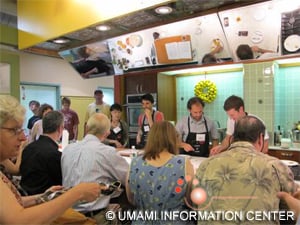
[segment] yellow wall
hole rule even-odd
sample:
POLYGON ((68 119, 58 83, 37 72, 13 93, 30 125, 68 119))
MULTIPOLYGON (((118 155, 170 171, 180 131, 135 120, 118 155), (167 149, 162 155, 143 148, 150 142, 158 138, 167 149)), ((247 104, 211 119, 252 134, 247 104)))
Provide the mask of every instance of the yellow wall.
POLYGON ((70 108, 77 112, 77 113, 79 117, 79 121, 80 123, 78 128, 79 130, 78 136, 78 140, 81 140, 83 136, 83 129, 85 116, 86 110, 88 105, 94 101, 94 98, 92 97, 85 97, 71 96, 73 97, 67 96, 68 97, 71 99, 71 106, 70 108))

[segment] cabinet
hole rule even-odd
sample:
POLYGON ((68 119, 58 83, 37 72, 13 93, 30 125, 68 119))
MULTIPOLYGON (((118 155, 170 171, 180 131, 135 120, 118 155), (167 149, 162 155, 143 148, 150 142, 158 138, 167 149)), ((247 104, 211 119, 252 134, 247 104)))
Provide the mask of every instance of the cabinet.
POLYGON ((297 161, 299 164, 300 162, 300 151, 284 150, 277 150, 269 149, 268 154, 277 158, 284 160, 288 160, 297 161))
POLYGON ((125 74, 125 90, 126 94, 135 94, 140 93, 138 94, 149 93, 157 93, 157 75, 155 74, 143 74, 142 73, 138 74, 130 75, 126 76, 125 74))
POLYGON ((157 71, 141 71, 143 72, 138 72, 116 76, 114 77, 115 93, 115 102, 122 104, 126 104, 126 94, 133 94, 156 93, 157 95, 157 109, 164 113, 165 120, 176 121, 176 83, 175 76, 166 75, 157 71))

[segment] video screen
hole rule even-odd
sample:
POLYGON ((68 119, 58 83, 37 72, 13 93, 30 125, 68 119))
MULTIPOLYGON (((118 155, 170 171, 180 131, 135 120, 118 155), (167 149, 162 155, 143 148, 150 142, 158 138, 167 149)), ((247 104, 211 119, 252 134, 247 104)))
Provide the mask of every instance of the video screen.
POLYGON ((59 55, 70 63, 74 69, 78 72, 83 79, 95 78, 105 76, 114 75, 114 70, 113 68, 111 55, 108 47, 107 42, 95 42, 97 43, 90 44, 67 50, 59 52, 59 55))

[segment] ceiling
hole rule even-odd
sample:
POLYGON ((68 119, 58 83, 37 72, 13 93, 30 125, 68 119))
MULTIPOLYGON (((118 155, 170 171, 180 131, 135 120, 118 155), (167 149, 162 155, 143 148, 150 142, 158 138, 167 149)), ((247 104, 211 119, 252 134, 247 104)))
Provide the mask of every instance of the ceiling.
MULTIPOLYGON (((150 8, 127 15, 109 20, 104 23, 112 28, 105 32, 96 30, 96 26, 100 25, 101 23, 67 34, 56 38, 66 38, 70 40, 68 43, 60 44, 54 43, 53 40, 49 40, 26 49, 24 51, 50 56, 59 57, 58 52, 64 50, 99 41, 105 40, 114 37, 141 30, 169 23, 181 20, 208 14, 221 10, 239 7, 265 1, 267 0, 177 0, 168 4, 173 10, 171 14, 165 15, 160 15, 155 12, 154 8, 150 8)), ((0 23, 8 26, 17 27, 17 14, 16 5, 17 0, 1 0, 0 23)))

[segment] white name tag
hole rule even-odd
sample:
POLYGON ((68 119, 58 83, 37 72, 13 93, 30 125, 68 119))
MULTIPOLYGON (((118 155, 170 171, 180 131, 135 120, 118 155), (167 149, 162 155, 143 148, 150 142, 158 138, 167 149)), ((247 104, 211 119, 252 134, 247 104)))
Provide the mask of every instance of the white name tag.
POLYGON ((145 125, 144 127, 144 131, 147 132, 151 131, 150 130, 150 129, 149 125, 145 125))
POLYGON ((115 127, 113 130, 114 133, 117 133, 121 131, 121 128, 119 127, 115 127))
POLYGON ((196 141, 201 142, 205 142, 205 134, 196 134, 196 141))

